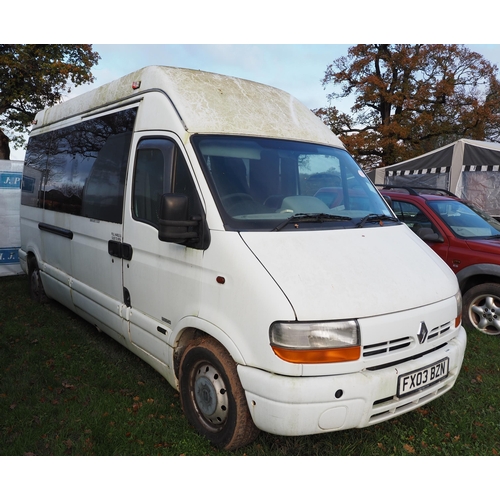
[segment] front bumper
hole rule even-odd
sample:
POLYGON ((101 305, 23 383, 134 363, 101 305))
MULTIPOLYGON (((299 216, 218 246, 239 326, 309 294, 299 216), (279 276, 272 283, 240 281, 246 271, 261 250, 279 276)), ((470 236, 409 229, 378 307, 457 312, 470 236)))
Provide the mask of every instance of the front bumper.
POLYGON ((292 436, 314 434, 353 428, 361 428, 388 420, 419 407, 435 399, 451 389, 455 383, 463 361, 466 344, 466 332, 461 326, 457 336, 441 348, 425 355, 418 359, 373 371, 365 370, 355 373, 327 376, 295 377, 281 376, 247 366, 238 365, 238 372, 245 391, 250 412, 257 427, 269 433, 292 436), (449 372, 447 378, 400 398, 396 397, 398 377, 403 374, 409 373, 434 363, 445 357, 449 358, 449 372))

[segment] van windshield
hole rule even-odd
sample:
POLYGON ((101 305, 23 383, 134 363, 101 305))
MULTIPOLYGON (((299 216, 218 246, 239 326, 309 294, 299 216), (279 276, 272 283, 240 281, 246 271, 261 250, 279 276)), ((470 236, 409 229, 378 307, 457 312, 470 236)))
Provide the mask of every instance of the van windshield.
POLYGON ((294 141, 247 137, 194 135, 192 141, 227 230, 281 230, 358 227, 379 227, 383 225, 398 223, 375 188, 349 154, 344 149, 294 141))

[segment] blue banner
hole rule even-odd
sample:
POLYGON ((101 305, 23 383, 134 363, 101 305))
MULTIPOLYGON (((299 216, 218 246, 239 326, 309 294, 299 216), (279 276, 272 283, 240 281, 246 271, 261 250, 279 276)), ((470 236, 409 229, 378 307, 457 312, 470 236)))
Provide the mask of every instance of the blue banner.
POLYGON ((0 248, 0 265, 17 264, 19 263, 19 258, 18 253, 19 247, 9 247, 5 248, 0 248))
POLYGON ((21 187, 22 173, 14 172, 0 172, 0 189, 20 189, 21 187))

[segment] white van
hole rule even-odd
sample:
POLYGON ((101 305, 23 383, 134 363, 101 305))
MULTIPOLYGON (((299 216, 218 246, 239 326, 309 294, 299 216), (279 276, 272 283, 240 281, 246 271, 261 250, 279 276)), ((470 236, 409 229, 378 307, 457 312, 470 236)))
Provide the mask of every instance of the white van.
POLYGON ((259 429, 279 435, 305 435, 367 426, 401 415, 442 395, 453 387, 463 360, 467 337, 461 323, 461 297, 454 274, 431 249, 395 218, 391 210, 333 133, 306 107, 281 90, 244 80, 198 71, 166 67, 148 67, 40 113, 32 130, 26 155, 22 189, 20 262, 28 276, 34 300, 55 299, 124 345, 159 371, 180 393, 183 409, 191 424, 216 445, 231 450, 253 441, 259 429))

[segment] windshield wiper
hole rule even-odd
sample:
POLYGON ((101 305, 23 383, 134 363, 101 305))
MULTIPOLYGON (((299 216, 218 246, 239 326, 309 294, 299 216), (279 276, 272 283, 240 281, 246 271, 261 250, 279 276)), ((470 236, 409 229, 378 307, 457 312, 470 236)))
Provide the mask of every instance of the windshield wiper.
POLYGON ((399 222, 399 219, 395 217, 386 215, 384 214, 377 214, 371 213, 373 214, 369 214, 362 219, 361 220, 356 226, 356 227, 361 228, 368 222, 372 223, 375 222, 390 221, 395 222, 399 222))
POLYGON ((275 231, 279 231, 283 228, 290 223, 307 222, 317 222, 340 221, 347 221, 353 219, 350 217, 330 214, 322 213, 298 213, 293 215, 281 223, 272 230, 275 231))

